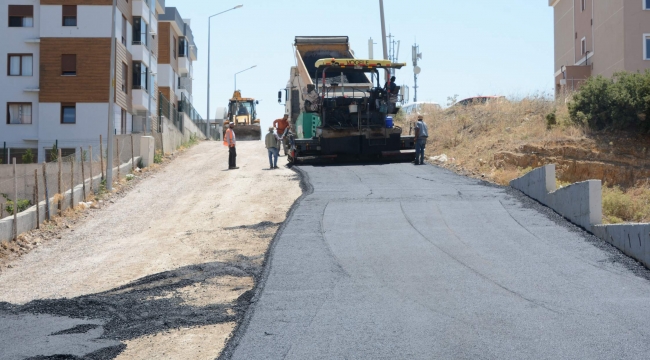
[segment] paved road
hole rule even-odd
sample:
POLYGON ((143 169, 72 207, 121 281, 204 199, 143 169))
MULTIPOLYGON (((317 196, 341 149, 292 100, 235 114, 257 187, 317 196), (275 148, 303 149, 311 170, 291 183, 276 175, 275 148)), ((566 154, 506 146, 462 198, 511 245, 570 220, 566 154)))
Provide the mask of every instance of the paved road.
POLYGON ((513 191, 464 178, 433 166, 391 165, 304 167, 314 191, 301 200, 275 244, 265 285, 249 319, 223 357, 237 359, 647 359, 650 353, 650 286, 648 272, 599 241, 513 191))

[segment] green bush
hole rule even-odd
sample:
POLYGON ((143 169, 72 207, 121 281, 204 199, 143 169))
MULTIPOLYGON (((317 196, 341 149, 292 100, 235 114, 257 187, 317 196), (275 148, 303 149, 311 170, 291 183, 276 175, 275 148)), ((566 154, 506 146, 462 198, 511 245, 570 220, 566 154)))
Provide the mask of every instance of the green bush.
POLYGON ((25 164, 29 164, 34 163, 34 155, 31 149, 27 149, 24 155, 22 155, 22 163, 25 164))
POLYGON ((154 156, 154 163, 159 164, 163 162, 163 154, 161 150, 156 150, 154 156))
MULTIPOLYGON (((5 204, 5 210, 8 214, 13 215, 14 207, 14 202, 10 200, 6 194, 0 194, 3 198, 4 197, 7 202, 5 204)), ((27 209, 31 206, 31 201, 26 199, 18 199, 18 213, 19 213, 27 209)))
POLYGON ((595 130, 607 129, 650 132, 650 121, 646 115, 650 110, 650 70, 643 73, 635 73, 621 72, 617 73, 610 79, 599 76, 589 78, 568 105, 570 117, 573 122, 586 125, 595 130))

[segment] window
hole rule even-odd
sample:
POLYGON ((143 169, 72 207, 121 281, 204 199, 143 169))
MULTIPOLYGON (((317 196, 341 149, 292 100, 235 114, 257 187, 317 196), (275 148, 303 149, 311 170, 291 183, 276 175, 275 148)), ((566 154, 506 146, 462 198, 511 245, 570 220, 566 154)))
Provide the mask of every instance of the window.
POLYGON ((74 104, 67 104, 63 103, 61 106, 61 123, 64 124, 76 124, 76 105, 74 104))
POLYGON ((8 76, 32 76, 33 72, 33 58, 31 54, 8 54, 8 76))
POLYGON ((650 0, 643 0, 643 9, 646 10, 650 10, 650 0))
POLYGON ((32 124, 32 103, 7 103, 7 124, 32 124))
POLYGON ((77 6, 75 5, 63 5, 62 8, 62 26, 77 26, 77 6))
POLYGON ((148 69, 143 63, 139 62, 133 62, 133 89, 138 89, 148 91, 148 69))
POLYGON ((125 17, 123 15, 122 18, 122 32, 121 41, 123 45, 126 45, 127 31, 127 21, 125 17))
POLYGON ((173 51, 173 55, 174 59, 177 59, 177 41, 175 37, 172 37, 173 41, 173 48, 172 46, 173 51))
POLYGON ((644 34, 644 46, 643 44, 644 52, 644 60, 650 60, 650 34, 644 34))
POLYGON ((588 0, 581 0, 581 11, 585 11, 586 7, 586 1, 588 0))
POLYGON ((126 131, 127 125, 127 114, 126 110, 122 109, 121 110, 121 126, 120 130, 121 134, 125 134, 128 132, 126 131))
POLYGON ((123 92, 128 94, 128 67, 124 62, 122 65, 122 90, 123 92))
POLYGON ((179 39, 179 56, 182 57, 187 57, 188 55, 188 48, 189 44, 186 37, 182 37, 180 38, 179 39))
POLYGON ((141 17, 133 17, 133 39, 132 43, 135 45, 143 45, 147 46, 148 33, 147 32, 148 27, 147 23, 143 21, 141 17))
POLYGON ((587 51, 586 38, 583 37, 581 40, 581 54, 584 55, 585 55, 587 51))
POLYGON ((33 5, 8 5, 9 17, 9 27, 33 27, 33 5))
POLYGON ((61 63, 62 65, 62 75, 65 76, 76 76, 77 72, 76 71, 76 54, 63 54, 61 63))

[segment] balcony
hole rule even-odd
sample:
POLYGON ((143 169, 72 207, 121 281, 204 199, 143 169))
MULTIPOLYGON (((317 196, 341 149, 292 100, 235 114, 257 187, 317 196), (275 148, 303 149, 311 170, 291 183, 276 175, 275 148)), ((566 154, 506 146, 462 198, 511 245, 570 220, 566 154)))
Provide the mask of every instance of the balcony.
POLYGON ((182 98, 189 99, 191 103, 191 95, 187 89, 182 88, 178 88, 177 90, 176 88, 175 94, 178 99, 184 99, 182 98))
POLYGON ((146 46, 139 42, 134 41, 133 44, 131 51, 133 57, 133 61, 136 61, 144 63, 147 67, 150 67, 149 60, 149 50, 146 46))
POLYGON ((149 11, 149 7, 147 4, 148 1, 136 0, 134 1, 133 2, 132 10, 133 12, 132 16, 143 17, 144 19, 148 19, 150 10, 149 11))
POLYGON ((178 70, 181 75, 189 74, 191 68, 191 64, 188 57, 182 56, 178 58, 178 70))
MULTIPOLYGON (((135 89, 135 87, 132 91, 132 105, 134 110, 141 110, 145 111, 149 109, 148 108, 149 95, 146 90, 142 89, 135 89)), ((152 103, 153 105, 153 100, 152 103)))

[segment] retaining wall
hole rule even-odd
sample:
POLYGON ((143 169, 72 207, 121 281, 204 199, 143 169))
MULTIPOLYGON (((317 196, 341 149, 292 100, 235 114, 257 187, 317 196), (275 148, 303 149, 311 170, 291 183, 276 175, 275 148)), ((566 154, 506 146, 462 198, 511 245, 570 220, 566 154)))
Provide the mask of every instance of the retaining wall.
POLYGON ((619 249, 627 255, 635 259, 650 269, 650 224, 628 224, 602 225, 602 185, 600 180, 591 180, 570 185, 556 190, 555 175, 555 165, 551 164, 534 170, 521 177, 510 182, 510 186, 521 191, 532 198, 549 207, 573 223, 578 225, 619 249))
MULTIPOLYGON (((36 209, 36 204, 30 208, 22 212, 17 215, 17 229, 20 234, 37 228, 36 209)), ((62 208, 64 211, 70 207, 70 196, 73 196, 73 204, 78 205, 78 203, 83 201, 83 187, 81 184, 74 187, 74 189, 66 191, 63 195, 62 208)), ((13 215, 0 220, 0 242, 13 240, 13 215)), ((125 178, 131 171, 131 161, 120 166, 120 177, 125 178)), ((42 201, 38 203, 40 214, 39 223, 43 223, 45 219, 46 201, 42 201)), ((58 210, 57 202, 54 201, 54 198, 50 198, 49 203, 50 213, 52 217, 56 215, 58 210)), ((93 189, 99 189, 101 182, 101 174, 92 178, 93 189)), ((86 191, 89 192, 91 179, 86 181, 86 191)), ((114 176, 117 177, 118 168, 116 166, 113 170, 114 176)), ((136 164, 140 160, 140 156, 135 159, 136 164)))
POLYGON ((619 249, 627 255, 642 263, 650 269, 650 224, 645 224, 627 224, 605 225, 597 225, 592 228, 592 232, 597 236, 619 249))

